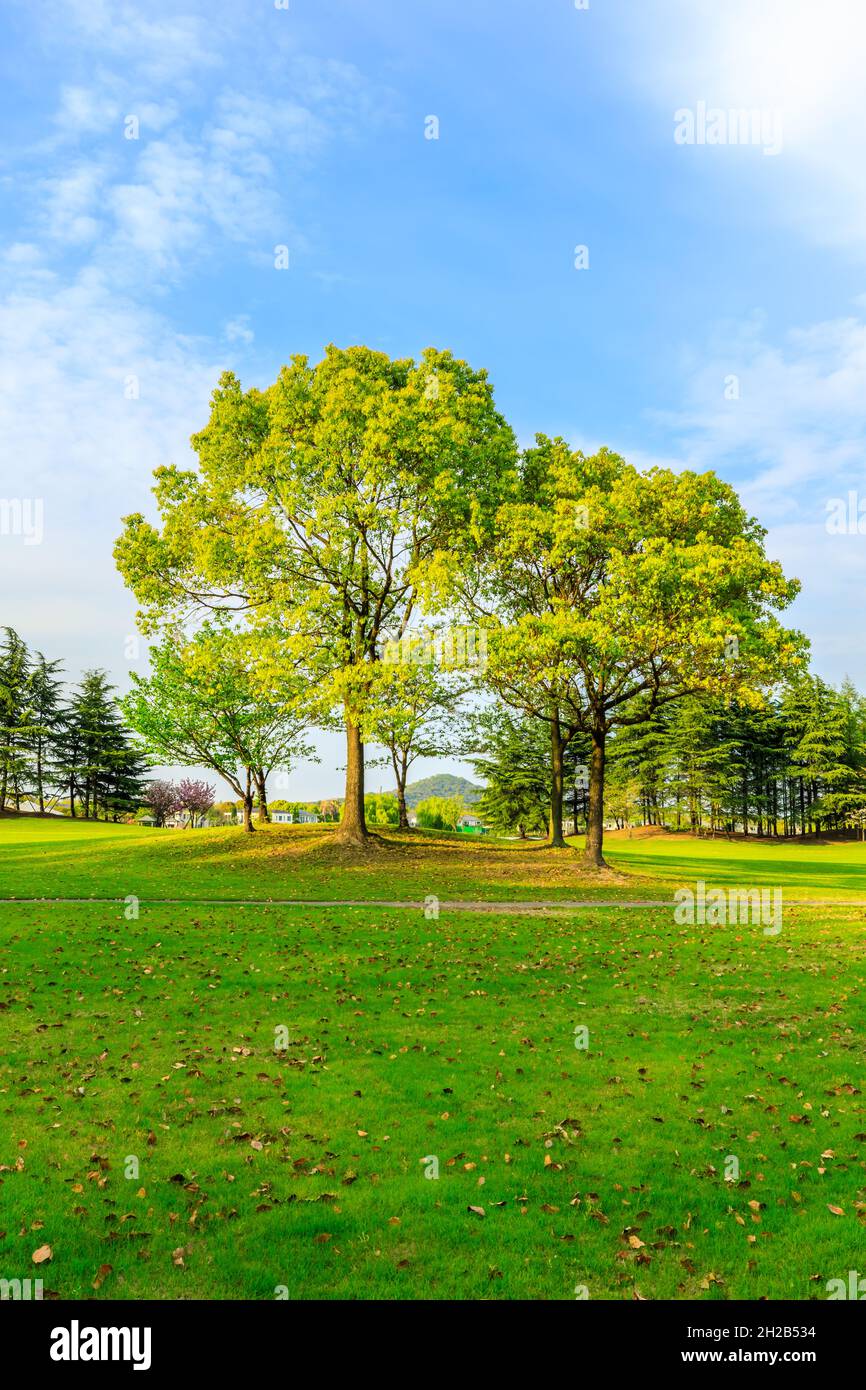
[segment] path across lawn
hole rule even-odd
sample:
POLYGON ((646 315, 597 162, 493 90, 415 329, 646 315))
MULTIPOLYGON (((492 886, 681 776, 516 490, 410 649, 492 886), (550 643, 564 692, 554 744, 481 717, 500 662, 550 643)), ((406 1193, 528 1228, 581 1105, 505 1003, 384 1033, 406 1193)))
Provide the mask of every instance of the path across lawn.
MULTIPOLYGON (((311 908, 368 908, 425 910, 428 905, 425 901, 374 899, 226 899, 201 897, 177 899, 137 897, 137 903, 147 906, 280 907, 311 908)), ((436 910, 473 912, 520 913, 544 910, 570 911, 584 909, 621 909, 674 908, 677 904, 671 899, 621 900, 539 900, 494 901, 454 900, 438 900, 436 910)), ((127 904, 129 897, 88 897, 0 898, 0 905, 68 904, 73 905, 127 904)), ((797 907, 865 908, 866 904, 862 899, 794 899, 797 907)))

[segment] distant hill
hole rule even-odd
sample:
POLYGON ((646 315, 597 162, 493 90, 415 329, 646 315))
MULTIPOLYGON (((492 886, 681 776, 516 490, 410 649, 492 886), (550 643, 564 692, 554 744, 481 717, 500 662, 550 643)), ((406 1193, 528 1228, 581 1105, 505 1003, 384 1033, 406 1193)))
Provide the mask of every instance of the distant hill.
POLYGON ((437 774, 406 785, 406 801, 409 809, 413 809, 423 800, 432 796, 447 797, 461 796, 468 807, 482 795, 483 789, 464 778, 449 774, 437 774))

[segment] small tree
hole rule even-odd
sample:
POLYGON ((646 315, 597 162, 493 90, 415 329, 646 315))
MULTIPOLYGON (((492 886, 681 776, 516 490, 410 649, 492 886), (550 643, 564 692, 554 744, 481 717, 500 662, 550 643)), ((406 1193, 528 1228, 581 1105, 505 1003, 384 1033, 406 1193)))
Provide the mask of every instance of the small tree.
POLYGON ((135 812, 143 802, 145 778, 148 766, 144 751, 130 736, 120 717, 114 690, 103 670, 86 671, 64 714, 57 778, 70 788, 70 810, 73 815, 76 791, 81 799, 85 818, 99 819, 100 811, 105 819, 135 812))
POLYGON ((246 638, 225 624, 205 625, 189 643, 169 636, 150 651, 152 674, 147 678, 132 675, 132 690, 121 703, 126 717, 156 755, 168 762, 209 768, 224 779, 240 799, 245 830, 251 833, 254 792, 258 789, 261 819, 267 819, 266 780, 273 768, 310 753, 301 736, 306 722, 292 698, 296 688, 280 698, 268 699, 255 684, 246 638))
POLYGON ((464 750, 476 773, 486 784, 482 796, 472 807, 496 831, 507 834, 516 831, 521 839, 546 829, 551 797, 551 772, 549 738, 541 722, 497 706, 480 713, 474 722, 472 739, 464 750))
POLYGON ((0 648, 0 812, 6 808, 7 798, 11 796, 16 810, 20 810, 22 796, 25 792, 30 766, 30 761, 26 745, 30 703, 30 655, 24 642, 13 629, 7 627, 3 629, 4 639, 0 648))
POLYGON ((178 799, 178 790, 174 784, 168 781, 158 779, 149 783, 146 789, 144 799, 157 827, 163 827, 166 821, 180 806, 178 799))
POLYGON ((202 821, 206 813, 213 807, 215 800, 215 788, 211 785, 202 780, 190 779, 185 778, 181 780, 177 789, 177 809, 187 812, 189 819, 188 824, 191 828, 202 821))

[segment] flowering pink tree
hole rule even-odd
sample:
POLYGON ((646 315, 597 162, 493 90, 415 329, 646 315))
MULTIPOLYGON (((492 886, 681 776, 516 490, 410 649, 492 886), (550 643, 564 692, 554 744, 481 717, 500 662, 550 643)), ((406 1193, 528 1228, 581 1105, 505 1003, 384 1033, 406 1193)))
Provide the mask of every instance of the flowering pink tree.
POLYGON ((156 826, 161 827, 172 813, 178 809, 178 791, 173 783, 162 780, 154 780, 148 784, 144 799, 154 818, 156 826))
POLYGON ((184 779, 180 782, 177 791, 177 809, 185 811, 189 814, 189 826, 193 827, 202 821, 205 814, 213 807, 215 799, 215 788, 210 784, 202 780, 184 779))

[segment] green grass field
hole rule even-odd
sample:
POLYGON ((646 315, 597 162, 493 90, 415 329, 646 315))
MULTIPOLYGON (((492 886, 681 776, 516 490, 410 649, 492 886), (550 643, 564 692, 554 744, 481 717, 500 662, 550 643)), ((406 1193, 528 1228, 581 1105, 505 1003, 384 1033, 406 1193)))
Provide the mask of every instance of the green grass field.
POLYGON ((197 831, 169 830, 55 819, 0 817, 0 898, 109 897, 171 898, 186 901, 224 899, 419 900, 430 894, 450 900, 669 898, 675 888, 703 879, 709 884, 781 887, 787 899, 866 899, 866 844, 850 841, 824 843, 694 839, 684 835, 658 835, 651 838, 609 836, 604 854, 622 880, 598 879, 581 874, 577 853, 545 850, 538 842, 496 841, 429 832, 382 834, 378 852, 363 860, 335 857, 331 827, 267 827, 251 836, 233 827, 197 831))
POLYGON ((665 896, 671 883, 778 883, 802 896, 863 896, 863 907, 786 907, 783 932, 767 937, 759 926, 677 926, 669 909, 588 908, 489 913, 445 909, 436 921, 416 909, 149 905, 146 897, 474 897, 492 899, 587 896, 569 856, 433 838, 384 849, 371 866, 344 865, 293 829, 263 833, 250 847, 232 830, 188 833, 8 820, 0 824, 0 896, 141 896, 140 917, 127 921, 122 904, 0 905, 0 1279, 43 1277, 46 1297, 137 1298, 364 1298, 573 1299, 581 1286, 597 1299, 826 1298, 826 1281, 863 1266, 866 1255, 866 1121, 863 1102, 866 901, 863 846, 748 846, 670 838, 614 842, 610 859, 636 877, 602 895, 665 896), (31 1255, 47 1244, 52 1258, 37 1267, 31 1255), (577 1027, 588 1029, 587 1048, 575 1047, 577 1027))

